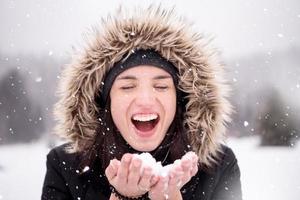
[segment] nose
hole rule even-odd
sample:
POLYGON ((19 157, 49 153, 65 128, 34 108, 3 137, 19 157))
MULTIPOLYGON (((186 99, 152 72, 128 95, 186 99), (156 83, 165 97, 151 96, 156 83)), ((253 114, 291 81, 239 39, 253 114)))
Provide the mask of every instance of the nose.
POLYGON ((155 102, 156 96, 155 98, 155 93, 152 87, 141 87, 138 91, 135 100, 135 102, 138 106, 149 107, 153 106, 155 102))

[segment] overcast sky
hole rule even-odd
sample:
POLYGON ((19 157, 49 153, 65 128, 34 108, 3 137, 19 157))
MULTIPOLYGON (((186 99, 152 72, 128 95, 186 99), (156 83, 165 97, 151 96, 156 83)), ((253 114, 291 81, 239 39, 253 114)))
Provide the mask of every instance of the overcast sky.
POLYGON ((93 0, 86 1, 72 0, 66 0, 62 1, 58 0, 18 0, 14 1, 0 0, 0 52, 7 53, 46 54, 57 56, 67 56, 71 49, 72 45, 80 45, 82 41, 82 35, 89 28, 99 22, 101 17, 105 17, 109 12, 113 11, 122 3, 128 7, 133 7, 140 4, 147 5, 151 2, 162 2, 161 4, 168 7, 174 6, 178 13, 185 16, 192 22, 194 22, 196 29, 211 35, 215 36, 214 45, 221 49, 225 57, 242 56, 254 52, 271 51, 300 45, 300 4, 299 0, 228 0, 224 1, 216 0, 165 0, 161 1, 141 0, 111 0, 107 1, 93 0))

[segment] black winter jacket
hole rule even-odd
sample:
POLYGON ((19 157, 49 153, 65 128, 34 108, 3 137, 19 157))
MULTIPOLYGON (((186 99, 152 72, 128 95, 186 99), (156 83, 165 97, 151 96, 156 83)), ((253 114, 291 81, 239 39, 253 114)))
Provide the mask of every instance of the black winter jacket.
MULTIPOLYGON (((51 150, 47 156, 47 171, 43 187, 42 196, 42 200, 105 200, 110 198, 110 191, 108 182, 104 174, 101 170, 101 166, 99 160, 88 170, 84 173, 80 173, 78 169, 78 156, 75 154, 67 154, 64 149, 65 145, 61 145, 51 150)), ((241 194, 240 171, 234 154, 230 148, 223 146, 223 150, 224 152, 219 165, 210 173, 199 170, 195 177, 183 187, 181 191, 184 200, 241 200, 242 198, 241 194)))

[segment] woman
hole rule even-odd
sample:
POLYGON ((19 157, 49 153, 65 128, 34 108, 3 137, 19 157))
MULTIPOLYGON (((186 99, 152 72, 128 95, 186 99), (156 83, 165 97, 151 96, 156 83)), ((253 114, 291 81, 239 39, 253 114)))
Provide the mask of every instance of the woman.
POLYGON ((42 199, 153 199, 157 200, 164 199, 241 199, 240 173, 236 158, 231 150, 223 144, 225 124, 229 119, 231 108, 226 99, 228 89, 222 78, 222 65, 218 63, 214 52, 210 50, 201 35, 193 33, 184 21, 176 19, 171 12, 153 7, 136 13, 129 18, 119 13, 116 18, 108 18, 90 41, 88 46, 77 59, 64 70, 60 85, 61 97, 55 108, 55 114, 59 122, 56 128, 58 133, 70 142, 51 150, 47 157, 47 171, 43 188, 42 199), (143 163, 135 154, 148 152, 165 166, 180 158, 189 151, 195 152, 188 159, 184 159, 166 175, 155 174, 151 167, 142 167, 143 163))

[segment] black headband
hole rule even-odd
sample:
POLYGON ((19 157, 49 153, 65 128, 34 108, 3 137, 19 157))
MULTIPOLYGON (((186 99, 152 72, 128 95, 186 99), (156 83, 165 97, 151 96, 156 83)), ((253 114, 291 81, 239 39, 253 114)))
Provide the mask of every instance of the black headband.
POLYGON ((171 75, 173 79, 175 86, 177 85, 178 81, 178 75, 177 77, 178 72, 177 68, 170 62, 163 57, 157 52, 153 50, 149 49, 145 50, 144 49, 140 49, 131 54, 126 60, 122 59, 116 63, 114 65, 107 73, 104 79, 104 84, 102 85, 101 100, 101 106, 105 106, 110 92, 110 90, 115 79, 119 74, 128 69, 139 65, 149 65, 157 67, 163 69, 171 75))

